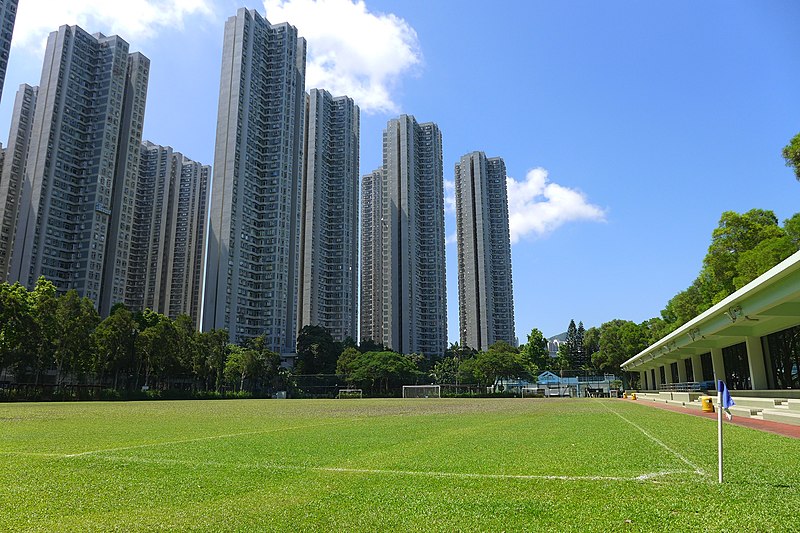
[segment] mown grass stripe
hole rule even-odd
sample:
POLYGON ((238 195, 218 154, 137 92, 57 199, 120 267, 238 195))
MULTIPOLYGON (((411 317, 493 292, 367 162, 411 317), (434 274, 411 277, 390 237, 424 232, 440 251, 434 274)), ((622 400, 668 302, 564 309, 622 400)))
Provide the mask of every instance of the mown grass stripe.
POLYGON ((696 474, 703 476, 707 476, 704 470, 689 460, 684 456, 657 438, 652 435, 640 426, 627 418, 609 406, 605 402, 601 401, 600 402, 602 406, 638 430, 651 440, 671 453, 683 462, 692 468, 696 474))
POLYGON ((130 450, 153 447, 215 440, 287 431, 301 429, 308 429, 317 427, 337 425, 346 422, 351 422, 360 420, 360 416, 359 418, 335 420, 335 421, 284 427, 273 428, 253 431, 198 437, 193 438, 168 441, 160 441, 128 446, 99 449, 69 454, 61 454, 62 457, 69 458, 101 454, 103 453, 130 450))
MULTIPOLYGON (((102 455, 92 457, 103 461, 159 465, 174 465, 199 467, 302 471, 323 472, 349 474, 385 475, 445 478, 515 480, 546 480, 569 481, 644 481, 665 476, 683 474, 696 474, 690 470, 672 470, 646 473, 634 476, 613 476, 597 475, 579 476, 557 475, 471 473, 465 472, 423 471, 325 466, 293 465, 270 463, 248 463, 232 462, 198 461, 102 455)), ((76 456, 62 456, 66 458, 72 458, 76 456)))

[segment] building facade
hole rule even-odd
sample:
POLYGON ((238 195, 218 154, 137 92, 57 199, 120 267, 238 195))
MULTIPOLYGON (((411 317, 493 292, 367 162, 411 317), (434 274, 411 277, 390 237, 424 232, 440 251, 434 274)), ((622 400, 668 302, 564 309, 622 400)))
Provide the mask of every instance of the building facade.
POLYGON ((11 43, 15 22, 18 4, 18 0, 0 0, 0 97, 2 96, 11 43))
POLYGON ((296 28, 285 23, 272 25, 254 10, 240 9, 225 25, 211 205, 203 318, 203 329, 226 328, 233 342, 240 342, 264 334, 269 349, 281 353, 293 352, 296 344, 301 181, 302 173, 305 96, 305 40, 299 37, 296 28))
POLYGON ((324 326, 337 341, 357 338, 358 246, 359 111, 352 99, 345 96, 333 98, 326 90, 312 89, 308 95, 306 109, 305 158, 303 170, 298 312, 298 330, 307 325, 324 326))
MULTIPOLYGON (((362 244, 365 249, 372 247, 371 263, 365 257, 362 266, 362 301, 371 300, 370 308, 372 316, 362 316, 362 324, 366 322, 372 329, 362 329, 361 340, 372 340, 401 353, 420 353, 427 356, 443 354, 447 346, 443 180, 441 131, 434 123, 419 124, 413 116, 404 115, 389 121, 383 135, 383 169, 371 176, 380 177, 380 185, 367 184, 362 188, 363 204, 371 203, 373 211, 368 217, 366 212, 362 223, 362 234, 367 236, 362 244), (379 188, 380 200, 374 194, 379 188)), ((362 308, 362 315, 368 310, 362 308)))
POLYGON ((514 312, 506 173, 504 161, 500 158, 487 158, 483 152, 473 152, 463 156, 455 166, 455 190, 458 256, 458 283, 460 344, 482 352, 497 341, 505 341, 513 346, 516 342, 514 312))
POLYGON ((125 303, 132 310, 151 309, 175 319, 179 314, 187 314, 199 326, 209 181, 211 167, 191 160, 168 146, 162 146, 146 141, 141 148, 138 180, 136 194, 130 261, 125 303))
POLYGON ((382 343, 383 335, 382 286, 381 279, 383 252, 382 240, 383 236, 382 213, 383 173, 382 169, 377 169, 371 173, 363 176, 361 184, 361 215, 360 312, 359 316, 360 330, 360 340, 374 340, 382 343))
POLYGON ((7 281, 16 231, 19 207, 24 179, 26 159, 28 152, 35 108, 38 91, 38 87, 22 84, 17 93, 14 105, 10 130, 2 170, 0 174, 0 282, 7 281))
POLYGON ((104 317, 114 304, 124 300, 128 269, 135 191, 149 71, 149 60, 140 53, 129 53, 129 44, 117 36, 91 35, 77 26, 62 26, 48 38, 41 81, 35 109, 9 278, 32 287, 40 276, 46 276, 62 293, 72 289, 93 301, 104 317))

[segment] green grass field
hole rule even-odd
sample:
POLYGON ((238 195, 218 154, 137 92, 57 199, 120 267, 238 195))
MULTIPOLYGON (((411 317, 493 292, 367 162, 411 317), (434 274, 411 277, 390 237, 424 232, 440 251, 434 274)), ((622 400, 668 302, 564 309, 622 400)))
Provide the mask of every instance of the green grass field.
POLYGON ((734 426, 726 425, 726 484, 716 484, 716 424, 711 420, 660 410, 624 400, 537 400, 531 399, 399 400, 250 400, 107 403, 0 404, 0 530, 80 531, 117 529, 132 530, 431 531, 611 531, 788 531, 800 529, 800 441, 734 426))

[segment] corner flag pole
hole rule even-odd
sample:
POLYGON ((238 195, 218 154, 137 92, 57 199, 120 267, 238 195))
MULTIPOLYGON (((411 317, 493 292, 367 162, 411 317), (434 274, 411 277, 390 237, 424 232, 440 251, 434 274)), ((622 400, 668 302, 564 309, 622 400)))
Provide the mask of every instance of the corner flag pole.
POLYGON ((723 436, 722 413, 722 391, 718 390, 717 400, 718 428, 718 482, 723 484, 723 436))

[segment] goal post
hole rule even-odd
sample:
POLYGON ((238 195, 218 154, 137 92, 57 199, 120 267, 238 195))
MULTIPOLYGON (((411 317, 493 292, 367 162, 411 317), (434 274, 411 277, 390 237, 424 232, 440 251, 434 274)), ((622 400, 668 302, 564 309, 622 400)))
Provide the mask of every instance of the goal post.
POLYGON ((359 399, 363 397, 363 393, 362 389, 356 389, 349 388, 345 389, 339 389, 338 393, 337 398, 341 399, 354 398, 359 398, 359 399))
POLYGON ((440 385, 403 385, 403 398, 441 398, 440 385))

